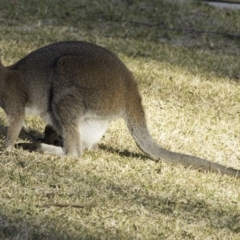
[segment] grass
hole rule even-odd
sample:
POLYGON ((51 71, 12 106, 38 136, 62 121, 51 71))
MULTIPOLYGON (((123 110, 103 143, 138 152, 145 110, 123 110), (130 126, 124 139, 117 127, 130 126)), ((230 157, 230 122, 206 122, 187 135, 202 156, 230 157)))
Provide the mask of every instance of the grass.
MULTIPOLYGON (((84 40, 99 44, 115 52, 134 73, 138 80, 148 118, 149 129, 156 140, 168 149, 200 156, 236 168, 240 168, 240 117, 239 52, 240 16, 237 10, 221 10, 193 1, 182 3, 171 1, 142 0, 64 1, 59 0, 45 1, 8 1, 0 0, 0 50, 2 62, 6 65, 10 65, 34 49, 55 41, 70 40, 84 40)), ((9 152, 1 149, 0 158, 0 239, 162 239, 240 239, 240 183, 236 178, 207 173, 203 173, 163 162, 156 163, 147 159, 138 149, 128 132, 123 121, 119 120, 112 123, 102 141, 100 150, 96 152, 86 152, 82 159, 44 155, 29 152, 19 149, 9 152), (43 206, 54 202, 75 204, 93 202, 92 206, 82 208, 43 206)), ((45 124, 37 117, 27 117, 27 125, 41 134, 45 124)), ((3 112, 0 112, 0 144, 2 147, 6 131, 6 120, 3 112)), ((22 134, 18 142, 27 141, 27 137, 22 134)))

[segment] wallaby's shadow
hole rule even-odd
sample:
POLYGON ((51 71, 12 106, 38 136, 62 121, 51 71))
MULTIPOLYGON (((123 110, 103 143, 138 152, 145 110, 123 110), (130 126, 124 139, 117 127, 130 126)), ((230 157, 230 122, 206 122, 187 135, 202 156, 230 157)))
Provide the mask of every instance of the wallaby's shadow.
MULTIPOLYGON (((44 142, 44 134, 39 132, 39 131, 32 129, 28 129, 28 131, 22 130, 21 131, 19 137, 20 139, 25 141, 29 141, 30 142, 19 143, 15 144, 15 147, 30 151, 30 152, 35 151, 39 148, 39 144, 44 142)), ((131 152, 126 149, 122 150, 103 144, 99 144, 99 148, 110 153, 115 153, 119 155, 120 156, 133 158, 137 158, 142 160, 146 160, 148 159, 144 154, 131 152)), ((1 139, 5 138, 6 136, 8 127, 0 123, 0 135, 1 139)), ((63 146, 63 143, 61 139, 57 139, 59 140, 53 145, 58 146, 63 146)))
POLYGON ((39 131, 31 129, 28 129, 28 131, 26 131, 22 129, 20 133, 19 138, 23 140, 27 140, 31 142, 43 142, 44 137, 43 133, 40 133, 39 131))
POLYGON ((135 153, 131 152, 126 149, 122 150, 117 149, 111 146, 107 146, 103 144, 99 144, 99 148, 105 151, 112 153, 116 153, 120 156, 133 158, 137 158, 143 160, 148 160, 150 159, 143 154, 139 153, 135 153))
MULTIPOLYGON (((99 149, 106 151, 110 153, 114 153, 119 155, 120 156, 124 157, 135 158, 143 160, 149 160, 145 155, 138 153, 133 153, 127 150, 128 149, 121 150, 111 147, 112 146, 107 146, 103 144, 99 144, 99 149)), ((38 149, 40 149, 39 145, 43 142, 43 138, 41 138, 29 143, 19 143, 15 144, 16 149, 17 148, 21 148, 25 150, 27 150, 31 152, 38 152, 38 149)), ((61 146, 62 148, 62 144, 54 144, 54 146, 61 146)), ((60 143, 62 143, 61 141, 60 139, 60 143)), ((41 134, 38 135, 41 136, 41 134)))
MULTIPOLYGON (((19 136, 19 139, 23 140, 25 142, 20 142, 15 144, 15 148, 19 148, 32 152, 37 152, 40 143, 44 143, 44 133, 42 133, 34 129, 27 128, 29 129, 26 131, 22 129, 19 136)), ((113 147, 109 145, 106 145, 101 143, 98 145, 99 149, 112 153, 118 154, 119 156, 133 158, 137 158, 143 160, 149 160, 149 158, 145 155, 144 154, 131 152, 126 149, 121 150, 113 147)), ((5 139, 7 132, 8 127, 5 125, 4 121, 0 119, 0 137, 1 139, 5 139)), ((63 146, 63 141, 62 139, 58 137, 59 138, 55 141, 54 146, 63 146)), ((1 148, 2 150, 2 145, 1 148)))
MULTIPOLYGON (((21 149, 27 150, 31 152, 39 152, 39 149, 41 149, 40 145, 41 143, 45 143, 45 140, 44 133, 41 133, 35 130, 29 129, 26 130, 28 131, 22 130, 21 131, 19 138, 21 139, 30 141, 30 144, 29 142, 19 143, 15 144, 15 147, 18 148, 23 148, 21 149)), ((63 142, 61 138, 59 137, 53 142, 55 143, 51 145, 63 147, 63 142)))

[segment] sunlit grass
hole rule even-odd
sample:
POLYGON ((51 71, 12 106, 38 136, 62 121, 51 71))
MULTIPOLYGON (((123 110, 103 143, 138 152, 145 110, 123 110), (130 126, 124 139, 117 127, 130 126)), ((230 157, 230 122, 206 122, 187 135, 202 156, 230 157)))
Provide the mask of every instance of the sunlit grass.
MULTIPOLYGON (((6 65, 12 64, 31 51, 49 43, 66 40, 84 40, 99 44, 115 52, 134 73, 138 81, 146 111, 149 129, 154 138, 167 149, 196 155, 235 168, 240 168, 240 129, 239 40, 229 38, 221 34, 208 34, 185 31, 190 29, 232 33, 236 34, 240 33, 239 25, 240 19, 238 10, 219 10, 196 2, 179 4, 173 1, 114 1, 62 1, 58 0, 46 1, 0 1, 0 50, 2 62, 6 65), (168 29, 177 29, 182 31, 172 31, 168 29)), ((236 178, 207 173, 203 173, 163 162, 156 163, 148 159, 138 150, 123 121, 119 120, 112 124, 101 142, 99 151, 85 153, 82 159, 44 155, 29 152, 18 149, 9 152, 2 150, 0 154, 0 239, 168 239, 240 239, 240 183, 236 178), (71 204, 95 202, 92 207, 80 208, 65 208, 42 206, 53 202, 71 204)), ((27 126, 39 132, 43 132, 44 124, 38 117, 27 117, 27 126)), ((4 113, 0 111, 0 144, 3 145, 6 123, 4 113)), ((24 133, 18 142, 26 141, 24 133)))

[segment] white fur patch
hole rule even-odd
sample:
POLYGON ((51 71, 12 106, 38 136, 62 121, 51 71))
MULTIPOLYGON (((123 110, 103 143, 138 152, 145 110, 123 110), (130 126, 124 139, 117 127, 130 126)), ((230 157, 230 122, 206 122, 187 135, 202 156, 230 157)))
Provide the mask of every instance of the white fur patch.
POLYGON ((62 147, 55 146, 42 143, 41 144, 41 149, 40 147, 39 152, 43 153, 52 154, 56 155, 61 156, 65 155, 65 153, 62 147))
POLYGON ((25 109, 25 113, 26 115, 30 115, 39 116, 41 112, 38 108, 34 107, 33 108, 27 107, 25 109))
POLYGON ((94 147, 94 145, 98 143, 101 139, 105 133, 108 127, 109 122, 110 121, 105 119, 91 118, 86 118, 80 125, 79 127, 81 140, 83 149, 90 149, 94 147))

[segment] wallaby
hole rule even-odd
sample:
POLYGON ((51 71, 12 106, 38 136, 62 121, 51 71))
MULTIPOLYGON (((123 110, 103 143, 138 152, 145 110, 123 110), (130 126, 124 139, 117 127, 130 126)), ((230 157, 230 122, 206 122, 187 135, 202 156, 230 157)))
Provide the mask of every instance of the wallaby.
POLYGON ((146 124, 145 115, 137 85, 133 75, 119 58, 107 49, 90 43, 77 41, 55 43, 36 50, 9 67, 5 67, 0 63, 0 106, 4 109, 9 122, 9 126, 5 143, 6 148, 13 146, 24 124, 25 114, 38 114, 48 125, 45 131, 45 137, 46 143, 40 143, 36 150, 40 152, 81 157, 85 149, 94 149, 106 131, 110 121, 119 118, 124 119, 131 134, 139 148, 152 159, 156 161, 162 159, 188 167, 240 177, 240 171, 200 158, 189 155, 168 151, 157 144, 150 135, 146 124), (46 144, 54 141, 59 134, 63 140, 63 147, 46 144))

